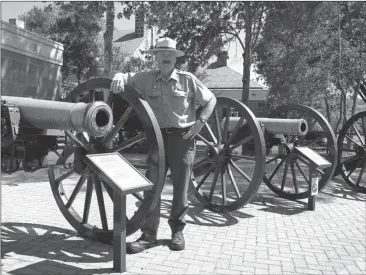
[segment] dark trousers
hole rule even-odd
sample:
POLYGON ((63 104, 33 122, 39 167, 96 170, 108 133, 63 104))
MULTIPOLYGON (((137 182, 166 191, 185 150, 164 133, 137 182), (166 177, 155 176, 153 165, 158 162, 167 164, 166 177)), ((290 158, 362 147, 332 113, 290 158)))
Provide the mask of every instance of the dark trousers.
MULTIPOLYGON (((173 185, 173 200, 169 220, 168 222, 173 232, 182 231, 186 223, 184 218, 188 208, 188 202, 187 195, 195 154, 195 140, 186 140, 182 138, 182 132, 170 134, 163 133, 163 137, 166 157, 166 167, 165 176, 168 169, 170 168, 173 185)), ((156 236, 160 220, 160 216, 161 200, 159 200, 156 207, 150 211, 145 223, 141 226, 141 231, 148 234, 156 236)), ((157 173, 157 167, 151 166, 146 175, 149 179, 152 173, 157 173)), ((152 196, 152 192, 146 191, 143 196, 147 199, 152 196)))

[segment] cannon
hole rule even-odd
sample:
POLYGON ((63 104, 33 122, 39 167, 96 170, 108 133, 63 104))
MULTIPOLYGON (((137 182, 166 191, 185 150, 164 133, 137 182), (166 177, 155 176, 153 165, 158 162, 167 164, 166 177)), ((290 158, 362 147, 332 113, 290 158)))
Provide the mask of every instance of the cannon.
POLYGON ((294 104, 283 106, 270 113, 268 118, 256 118, 247 106, 241 102, 234 99, 223 97, 217 97, 217 104, 213 114, 197 138, 197 151, 196 159, 193 169, 192 189, 197 199, 206 207, 214 211, 223 212, 231 212, 249 203, 258 190, 262 181, 275 193, 281 197, 291 200, 304 199, 311 195, 309 174, 311 162, 297 150, 305 147, 332 165, 323 169, 317 169, 320 190, 329 182, 335 170, 337 162, 337 147, 335 135, 330 125, 320 113, 306 106, 294 104))
MULTIPOLYGON (((338 160, 338 170, 344 180, 350 187, 358 192, 366 193, 366 175, 365 171, 366 165, 366 111, 362 111, 357 113, 347 120, 340 131, 337 142, 339 151, 338 160)), ((366 104, 366 81, 360 85, 359 96, 366 104)))
POLYGON ((1 148, 2 152, 3 170, 10 172, 17 169, 20 161, 23 161, 23 167, 25 170, 34 171, 42 167, 42 160, 50 150, 57 150, 57 137, 63 135, 62 130, 84 132, 94 137, 101 137, 111 130, 112 126, 112 111, 108 105, 103 102, 96 102, 88 104, 84 103, 69 103, 57 101, 43 100, 21 97, 1 96, 1 148), (6 162, 16 164, 15 166, 4 166, 6 162))
MULTIPOLYGON (((124 94, 113 94, 108 102, 113 114, 113 128, 101 138, 92 138, 79 130, 68 136, 76 146, 72 153, 74 157, 74 165, 69 170, 58 166, 49 167, 48 173, 51 189, 56 203, 66 220, 82 235, 109 244, 113 239, 113 221, 108 214, 113 212, 114 198, 112 188, 101 178, 99 174, 86 164, 86 155, 117 152, 143 175, 147 174, 152 164, 158 168, 158 172, 149 178, 154 185, 151 191, 154 195, 151 200, 145 200, 143 192, 137 192, 127 195, 126 235, 132 234, 140 228, 150 210, 158 201, 163 187, 165 175, 165 158, 163 140, 158 123, 150 107, 133 88, 126 86, 124 94), (155 157, 151 164, 147 164, 147 156, 150 151, 155 157)), ((72 90, 64 100, 70 104, 80 103, 89 104, 99 103, 104 91, 110 89, 111 79, 103 78, 96 78, 84 82, 72 90)))

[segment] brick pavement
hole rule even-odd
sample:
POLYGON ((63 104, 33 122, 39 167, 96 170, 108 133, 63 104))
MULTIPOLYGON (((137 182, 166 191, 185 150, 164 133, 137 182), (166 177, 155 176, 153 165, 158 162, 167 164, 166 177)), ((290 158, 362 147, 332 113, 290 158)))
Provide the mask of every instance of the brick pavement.
MULTIPOLYGON (((188 224, 185 230, 186 250, 179 252, 170 251, 166 244, 170 236, 170 231, 167 223, 168 209, 171 203, 171 187, 168 183, 164 189, 162 198, 163 202, 162 220, 158 237, 159 245, 143 253, 127 256, 127 273, 132 274, 294 274, 366 274, 366 229, 365 225, 366 205, 366 196, 354 192, 338 179, 334 179, 317 198, 316 211, 306 211, 306 201, 290 202, 277 197, 263 184, 252 202, 244 208, 229 214, 222 215, 205 210, 192 199, 187 219, 188 224)), ((31 174, 18 172, 10 176, 2 175, 1 206, 2 234, 1 253, 3 274, 112 274, 113 250, 111 246, 80 237, 66 221, 58 209, 52 196, 45 169, 31 174)), ((139 236, 138 232, 128 237, 127 241, 131 241, 139 236)))

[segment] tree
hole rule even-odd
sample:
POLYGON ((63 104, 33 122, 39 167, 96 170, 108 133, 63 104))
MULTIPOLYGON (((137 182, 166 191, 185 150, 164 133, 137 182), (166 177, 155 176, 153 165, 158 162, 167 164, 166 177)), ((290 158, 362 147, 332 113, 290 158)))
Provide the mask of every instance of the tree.
POLYGON ((62 71, 63 81, 72 74, 75 74, 79 83, 84 80, 99 74, 99 69, 98 58, 100 55, 100 46, 96 43, 98 35, 101 30, 101 22, 103 22, 103 14, 100 10, 100 6, 99 2, 54 2, 42 9, 35 7, 29 11, 26 15, 19 17, 23 20, 26 20, 28 28, 32 31, 63 44, 64 46, 62 71))
POLYGON ((118 14, 118 18, 124 16, 128 18, 134 13, 144 13, 146 21, 150 26, 157 26, 161 32, 170 37, 176 39, 181 50, 185 51, 186 55, 178 61, 178 66, 186 62, 188 63, 188 70, 194 73, 198 67, 206 64, 211 57, 218 54, 222 49, 222 47, 234 39, 238 40, 244 51, 243 56, 244 60, 243 79, 243 102, 247 101, 249 93, 251 58, 251 53, 255 47, 260 34, 267 5, 263 2, 224 2, 220 1, 204 2, 199 1, 181 2, 167 1, 168 2, 127 2, 127 6, 122 13, 118 14))
POLYGON ((26 28, 31 31, 36 33, 42 36, 48 37, 52 37, 52 29, 56 22, 57 14, 57 10, 50 4, 42 9, 36 6, 35 6, 25 14, 19 15, 19 19, 26 22, 26 28))
POLYGON ((262 34, 262 38, 255 53, 257 68, 257 73, 261 74, 271 88, 269 99, 273 107, 290 102, 301 103, 320 109, 327 117, 335 129, 339 129, 340 121, 347 118, 347 99, 351 98, 354 100, 360 83, 365 75, 366 64, 364 44, 365 34, 365 3, 337 2, 281 2, 273 4, 273 9, 268 13, 262 34), (352 22, 353 26, 347 32, 347 22, 352 22))
POLYGON ((67 67, 69 71, 65 69, 63 72, 63 77, 65 78, 71 74, 75 74, 79 83, 85 80, 98 75, 100 70, 98 59, 101 51, 100 46, 96 43, 98 36, 102 29, 104 11, 102 4, 99 2, 54 2, 60 11, 59 16, 56 21, 56 25, 54 31, 57 35, 58 39, 64 46, 64 63, 66 60, 67 67))

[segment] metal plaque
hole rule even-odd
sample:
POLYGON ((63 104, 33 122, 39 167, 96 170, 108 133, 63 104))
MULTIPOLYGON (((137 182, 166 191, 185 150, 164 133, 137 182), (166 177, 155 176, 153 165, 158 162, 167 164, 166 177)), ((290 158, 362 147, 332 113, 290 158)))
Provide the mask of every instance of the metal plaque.
POLYGON ((118 192, 124 195, 152 188, 153 184, 122 156, 116 152, 114 153, 96 154, 90 155, 86 155, 86 160, 88 165, 108 184, 112 187, 114 191, 118 192))
POLYGON ((312 181, 311 184, 311 196, 319 195, 318 194, 318 187, 319 179, 317 175, 312 181))

